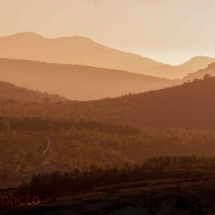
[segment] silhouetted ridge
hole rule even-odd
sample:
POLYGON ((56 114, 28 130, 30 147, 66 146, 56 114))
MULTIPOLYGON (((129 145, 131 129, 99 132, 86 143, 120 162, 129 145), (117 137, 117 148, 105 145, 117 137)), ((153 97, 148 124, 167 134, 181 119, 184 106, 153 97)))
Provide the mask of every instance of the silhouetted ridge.
POLYGON ((23 115, 37 116, 49 118, 72 119, 86 119, 90 120, 92 119, 108 123, 114 123, 123 125, 127 125, 143 127, 156 127, 163 128, 176 127, 204 129, 208 129, 215 130, 215 77, 211 77, 206 76, 205 80, 200 80, 189 83, 185 83, 182 85, 150 92, 135 94, 129 94, 116 98, 108 99, 108 98, 100 100, 83 102, 68 102, 65 104, 50 104, 46 103, 41 105, 36 105, 32 110, 30 106, 26 107, 17 106, 11 112, 10 109, 4 111, 4 116, 11 117, 15 117, 19 113, 21 109, 27 111, 23 115), (44 112, 48 109, 51 109, 51 112, 44 112), (37 112, 33 109, 37 106, 37 112), (59 109, 60 108, 61 113, 59 116, 59 109))
POLYGON ((23 87, 18 87, 12 84, 5 82, 0 81, 0 100, 10 100, 26 102, 41 102, 48 101, 52 102, 67 101, 67 99, 58 95, 51 95, 47 93, 42 93, 38 91, 30 90, 27 89, 23 87))
POLYGON ((98 68, 90 66, 63 64, 59 64, 49 63, 10 59, 0 59, 0 76, 2 80, 30 89, 39 90, 39 91, 57 94, 73 100, 88 100, 101 99, 107 97, 115 97, 120 96, 123 94, 132 93, 136 93, 163 88, 168 86, 172 86, 173 82, 169 80, 132 73, 126 72, 126 71, 98 68))
POLYGON ((183 78, 183 81, 189 81, 187 80, 193 81, 195 79, 200 79, 206 74, 208 74, 212 76, 215 76, 215 63, 211 63, 206 67, 208 68, 198 70, 198 71, 193 73, 189 73, 186 77, 183 78))

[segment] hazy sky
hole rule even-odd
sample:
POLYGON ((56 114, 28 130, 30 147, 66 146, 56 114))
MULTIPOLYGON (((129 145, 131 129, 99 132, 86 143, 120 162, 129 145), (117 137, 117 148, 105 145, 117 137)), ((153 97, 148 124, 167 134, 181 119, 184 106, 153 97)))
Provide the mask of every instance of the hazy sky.
POLYGON ((183 62, 196 55, 203 55, 215 57, 215 45, 214 41, 215 35, 215 21, 214 16, 215 0, 0 0, 0 36, 3 36, 30 30, 46 37, 63 37, 76 35, 90 38, 95 41, 111 47, 149 57, 159 61, 171 64, 178 64, 183 62))

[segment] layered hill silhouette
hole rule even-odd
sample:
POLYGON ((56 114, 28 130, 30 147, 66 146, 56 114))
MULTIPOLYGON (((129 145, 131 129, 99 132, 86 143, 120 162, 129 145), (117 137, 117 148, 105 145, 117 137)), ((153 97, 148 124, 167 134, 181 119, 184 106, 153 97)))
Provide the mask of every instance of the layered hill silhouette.
POLYGON ((76 106, 75 111, 81 110, 82 105, 84 105, 86 109, 88 105, 87 113, 96 113, 93 117, 106 122, 111 122, 136 126, 145 127, 154 127, 161 128, 180 127, 188 129, 206 129, 215 130, 215 77, 206 77, 205 79, 182 84, 182 85, 160 90, 126 96, 119 98, 90 102, 76 106))
POLYGON ((25 87, 29 89, 38 90, 42 92, 46 92, 60 95, 72 100, 89 100, 102 99, 106 97, 115 97, 130 93, 137 93, 164 88, 176 84, 173 81, 139 74, 131 73, 123 71, 76 65, 68 65, 45 63, 22 60, 8 59, 0 59, 0 80, 15 84, 15 85, 25 87))
POLYGON ((88 38, 76 36, 52 39, 46 38, 34 33, 27 32, 25 33, 20 33, 10 36, 0 37, 0 58, 22 59, 52 63, 85 65, 90 66, 120 70, 143 74, 147 75, 173 79, 182 78, 188 74, 207 67, 207 65, 215 61, 215 59, 201 56, 193 58, 187 62, 181 65, 175 66, 160 63, 148 58, 110 48, 95 42, 88 38))
POLYGON ((198 70, 198 71, 193 73, 189 73, 188 75, 183 78, 183 82, 184 80, 185 82, 189 80, 190 81, 192 81, 196 79, 200 79, 206 74, 208 74, 212 76, 215 76, 215 63, 212 63, 208 65, 207 68, 198 70))
POLYGON ((182 127, 188 129, 206 129, 215 130, 215 77, 210 77, 203 80, 196 81, 189 83, 185 83, 179 86, 177 86, 160 90, 137 94, 124 96, 124 97, 81 103, 75 105, 71 104, 70 111, 74 111, 84 117, 90 116, 98 120, 115 123, 144 127, 155 127, 159 128, 182 127))
POLYGON ((94 120, 106 123, 110 123, 124 125, 141 127, 166 128, 177 128, 211 130, 215 130, 215 77, 208 77, 203 80, 194 81, 177 86, 155 91, 123 96, 116 98, 98 100, 94 101, 71 102, 61 103, 63 104, 45 102, 38 104, 33 104, 26 107, 22 105, 11 106, 9 103, 5 105, 3 117, 16 117, 21 112, 23 113, 23 117, 32 117, 32 116, 44 118, 66 120, 78 120, 82 119, 89 120, 94 120), (47 112, 46 110, 52 110, 47 112))
POLYGON ((147 75, 151 74, 150 75, 158 77, 165 77, 171 79, 180 79, 186 76, 190 73, 195 73, 197 70, 204 69, 210 64, 214 62, 215 62, 215 58, 213 58, 202 56, 197 56, 184 63, 180 65, 175 66, 167 65, 158 65, 144 70, 143 73, 147 75))
POLYGON ((0 37, 0 58, 4 58, 21 59, 53 63, 72 64, 79 64, 98 67, 109 68, 113 69, 130 71, 135 72, 140 72, 144 69, 153 66, 159 65, 161 64, 148 58, 145 58, 137 55, 124 52, 113 49, 107 47, 97 43, 87 38, 77 36, 53 39, 45 38, 41 36, 30 32, 25 33, 20 33, 10 36, 0 37))
POLYGON ((46 93, 48 92, 42 93, 38 91, 30 90, 29 90, 25 88, 16 86, 12 84, 6 82, 0 81, 0 100, 14 101, 29 102, 66 102, 67 100, 67 99, 58 95, 53 95, 46 93))

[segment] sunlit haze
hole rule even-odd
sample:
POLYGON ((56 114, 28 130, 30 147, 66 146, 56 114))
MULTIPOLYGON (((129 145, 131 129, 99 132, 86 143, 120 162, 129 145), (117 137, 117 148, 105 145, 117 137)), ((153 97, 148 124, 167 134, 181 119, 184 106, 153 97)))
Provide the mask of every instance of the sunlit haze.
POLYGON ((0 210, 3 215, 34 214, 49 215, 58 214, 92 215, 103 214, 107 215, 158 214, 189 215, 215 215, 215 42, 215 21, 214 17, 215 0, 0 0, 0 193, 0 210))
POLYGON ((215 25, 214 15, 215 1, 211 0, 132 0, 59 0, 0 0, 0 36, 4 36, 13 34, 20 32, 32 31, 43 36, 51 38, 73 36, 85 36, 97 42, 113 48, 142 55, 164 63, 175 64, 179 64, 184 62, 195 56, 200 55, 215 57, 215 47, 214 40, 215 36, 214 23, 215 25))

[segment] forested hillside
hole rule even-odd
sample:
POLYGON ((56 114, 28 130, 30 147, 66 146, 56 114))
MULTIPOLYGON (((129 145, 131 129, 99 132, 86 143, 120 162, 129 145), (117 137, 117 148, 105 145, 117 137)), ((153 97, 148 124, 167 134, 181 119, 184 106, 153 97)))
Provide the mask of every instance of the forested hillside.
POLYGON ((23 87, 19 87, 12 84, 6 82, 0 81, 0 100, 5 100, 9 101, 9 100, 13 101, 30 102, 57 102, 61 101, 63 102, 67 101, 67 99, 58 95, 55 95, 47 93, 42 93, 38 91, 30 90, 27 89, 23 87))
POLYGON ((81 119, 96 120, 104 122, 122 124, 143 127, 156 127, 160 128, 177 127, 215 130, 215 77, 206 77, 202 80, 196 80, 190 83, 185 83, 182 85, 157 91, 153 91, 132 95, 127 95, 112 99, 105 99, 93 101, 81 102, 72 102, 54 104, 50 103, 34 104, 29 104, 25 105, 18 102, 13 102, 1 101, 0 115, 6 117, 18 117, 21 119, 25 117, 35 117, 55 119, 59 120, 66 119, 75 119, 79 120, 81 119))
MULTIPOLYGON (((0 145, 1 149, 0 158, 0 186, 5 187, 17 186, 23 180, 29 180, 32 175, 45 168, 49 172, 49 168, 53 168, 62 171, 69 171, 77 165, 81 167, 98 167, 103 169, 110 168, 117 168, 121 169, 126 168, 127 170, 135 164, 140 164, 150 158, 161 156, 174 156, 171 160, 167 161, 165 157, 162 159, 152 159, 146 163, 146 168, 158 170, 178 168, 195 168, 192 165, 193 160, 185 157, 182 161, 176 156, 207 156, 205 157, 215 156, 215 131, 208 131, 177 129, 164 129, 164 130, 149 128, 143 129, 114 125, 104 124, 97 122, 89 122, 83 121, 75 122, 71 121, 63 122, 35 119, 16 120, 12 119, 1 119, 0 124, 0 145), (58 156, 51 161, 51 166, 42 166, 41 159, 47 144, 43 134, 47 134, 53 138, 57 146, 58 156)), ((207 163, 202 164, 199 159, 196 162, 196 167, 209 164, 212 168, 215 164, 212 160, 207 163)))
POLYGON ((96 165, 102 168, 115 167, 123 168, 125 164, 131 165, 142 162, 149 158, 168 155, 175 156, 195 155, 202 156, 214 156, 215 150, 215 78, 206 75, 203 80, 198 80, 175 87, 133 95, 126 95, 113 99, 106 99, 84 102, 72 101, 52 103, 47 101, 41 102, 17 101, 10 99, 0 101, 0 142, 1 146, 0 163, 0 168, 7 168, 9 173, 14 175, 8 185, 12 186, 14 180, 22 180, 23 174, 36 171, 36 166, 42 165, 41 156, 46 148, 47 143, 44 136, 48 135, 53 138, 57 146, 58 152, 58 156, 51 160, 51 164, 57 168, 64 169, 64 167, 74 167, 75 165, 86 166, 96 165))
POLYGON ((61 164, 64 162, 68 162, 74 166, 77 162, 82 165, 89 165, 96 162, 101 167, 110 166, 119 166, 127 162, 142 162, 148 158, 156 156, 171 155, 194 155, 215 156, 215 131, 192 130, 168 128, 164 129, 146 128, 139 129, 134 127, 122 126, 111 124, 103 124, 98 122, 74 121, 61 122, 37 119, 27 119, 19 121, 12 119, 3 119, 0 121, 1 151, 5 156, 10 156, 22 161, 30 162, 35 165, 39 157, 45 149, 45 142, 44 134, 48 134, 54 138, 59 150, 60 154, 55 163, 61 164), (22 154, 18 154, 21 149, 22 154), (29 153, 33 154, 30 157, 29 153))

